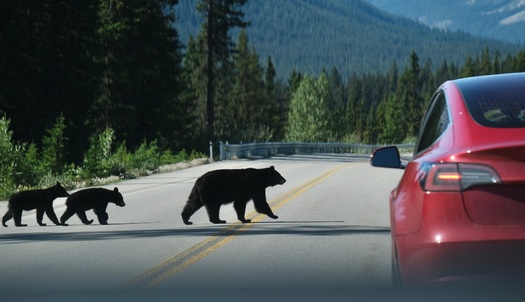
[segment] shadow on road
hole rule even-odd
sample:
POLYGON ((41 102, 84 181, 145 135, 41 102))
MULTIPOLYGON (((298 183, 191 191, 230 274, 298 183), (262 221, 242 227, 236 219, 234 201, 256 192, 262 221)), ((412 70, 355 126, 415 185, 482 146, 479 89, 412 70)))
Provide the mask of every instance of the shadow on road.
POLYGON ((240 236, 277 235, 320 236, 338 236, 368 234, 390 234, 389 227, 378 226, 352 225, 343 224, 343 221, 282 221, 280 222, 261 222, 250 224, 242 224, 238 223, 221 225, 184 226, 171 229, 122 230, 112 230, 111 225, 104 226, 104 230, 85 231, 85 227, 82 231, 74 231, 75 226, 67 226, 72 232, 30 232, 7 234, 0 234, 0 242, 3 244, 14 244, 37 241, 98 241, 118 239, 136 239, 160 237, 188 236, 215 237, 235 235, 240 236))

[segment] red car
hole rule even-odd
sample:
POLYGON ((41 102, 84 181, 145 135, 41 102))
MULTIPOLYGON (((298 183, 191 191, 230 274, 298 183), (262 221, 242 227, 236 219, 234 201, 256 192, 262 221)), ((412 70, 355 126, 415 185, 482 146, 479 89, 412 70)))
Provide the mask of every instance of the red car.
POLYGON ((398 185, 390 194, 390 211, 391 223, 393 284, 405 286, 483 280, 517 280, 525 277, 525 73, 482 76, 447 81, 437 89, 423 118, 413 156, 406 165, 402 163, 398 149, 394 146, 377 149, 369 160, 373 166, 406 169, 398 185))

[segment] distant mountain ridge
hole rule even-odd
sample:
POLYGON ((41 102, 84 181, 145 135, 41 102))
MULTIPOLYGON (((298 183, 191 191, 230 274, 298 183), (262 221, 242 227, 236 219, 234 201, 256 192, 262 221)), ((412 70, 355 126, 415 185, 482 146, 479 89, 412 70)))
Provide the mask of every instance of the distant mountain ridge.
MULTIPOLYGON (((521 48, 517 45, 496 40, 479 38, 463 32, 444 31, 438 28, 431 28, 408 18, 395 16, 385 12, 362 0, 249 0, 243 8, 246 20, 252 23, 246 30, 250 46, 255 48, 261 60, 261 65, 265 66, 268 57, 271 57, 280 78, 287 78, 293 70, 316 75, 323 69, 328 70, 335 66, 343 76, 366 73, 385 72, 392 67, 395 61, 401 69, 405 66, 413 50, 417 53, 423 66, 428 59, 437 67, 446 60, 448 63, 463 64, 467 56, 476 57, 486 48, 503 54, 515 53, 521 48)), ((200 30, 201 18, 195 8, 196 0, 180 0, 175 9, 179 20, 175 24, 182 43, 186 45, 190 35, 196 36, 200 30)))
POLYGON ((498 39, 509 42, 525 45, 525 4, 525 0, 444 0, 436 1, 414 0, 365 0, 379 8, 393 14, 410 18, 421 22, 429 26, 456 31, 461 30, 482 37, 498 39))

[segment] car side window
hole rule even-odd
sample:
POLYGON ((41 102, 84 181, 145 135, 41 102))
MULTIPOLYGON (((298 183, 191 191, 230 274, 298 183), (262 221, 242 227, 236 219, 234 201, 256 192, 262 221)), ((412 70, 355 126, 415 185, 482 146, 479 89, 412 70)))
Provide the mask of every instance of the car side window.
POLYGON ((416 145, 415 154, 417 154, 431 146, 442 134, 447 128, 449 124, 449 116, 445 97, 443 91, 438 91, 434 96, 428 109, 424 117, 420 130, 418 141, 416 145))

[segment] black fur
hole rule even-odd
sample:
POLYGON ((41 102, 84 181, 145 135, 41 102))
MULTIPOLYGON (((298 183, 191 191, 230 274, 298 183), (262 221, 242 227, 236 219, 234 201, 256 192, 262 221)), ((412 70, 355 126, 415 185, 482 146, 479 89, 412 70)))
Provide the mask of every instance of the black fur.
POLYGON ((205 206, 211 223, 225 223, 226 221, 220 220, 219 215, 220 207, 224 204, 233 203, 238 218, 241 222, 246 223, 251 221, 244 218, 247 201, 253 200, 256 211, 265 214, 274 219, 279 218, 272 211, 266 200, 265 189, 270 186, 281 185, 287 181, 272 167, 261 169, 250 168, 246 169, 217 170, 208 172, 198 178, 190 194, 187 202, 181 214, 184 223, 188 225, 192 223, 188 220, 196 211, 205 206))
POLYGON ((82 222, 87 225, 91 224, 94 220, 87 220, 86 211, 92 209, 97 216, 99 223, 103 225, 107 225, 109 216, 106 211, 107 206, 110 201, 120 207, 124 207, 125 205, 123 198, 121 194, 115 186, 114 190, 110 190, 102 188, 91 188, 78 191, 70 195, 66 201, 67 209, 60 218, 61 222, 64 226, 67 226, 66 221, 76 213, 82 222))
POLYGON ((46 224, 42 222, 44 213, 45 212, 48 217, 56 226, 61 224, 58 220, 53 208, 53 202, 56 198, 69 196, 66 190, 57 181, 56 185, 46 189, 42 189, 22 191, 14 194, 9 198, 8 205, 8 210, 2 219, 2 226, 7 227, 6 222, 14 217, 15 226, 27 226, 27 224, 22 224, 21 222, 22 212, 36 209, 37 213, 36 214, 37 223, 41 226, 45 226, 46 224))

